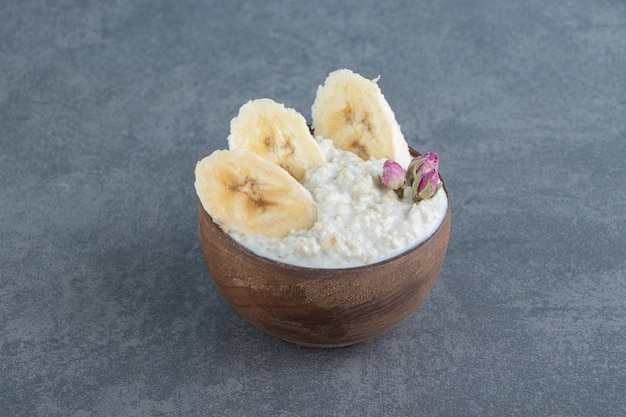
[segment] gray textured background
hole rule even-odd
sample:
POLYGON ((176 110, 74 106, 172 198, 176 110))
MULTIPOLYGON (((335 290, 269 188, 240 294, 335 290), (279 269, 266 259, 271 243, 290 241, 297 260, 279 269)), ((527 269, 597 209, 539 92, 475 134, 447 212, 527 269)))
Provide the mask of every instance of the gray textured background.
POLYGON ((626 416, 626 27, 626 3, 620 0, 522 1, 461 0, 308 2, 124 1, 69 1, 1 0, 0 5, 0 416, 216 415, 233 416, 374 416, 463 415, 626 416), (250 98, 271 97, 301 111, 308 120, 315 91, 329 71, 345 66, 372 78, 381 74, 380 84, 411 146, 421 151, 438 151, 453 203, 453 226, 448 254, 438 282, 418 311, 397 328, 374 340, 340 350, 309 350, 266 335, 247 324, 223 301, 206 270, 199 245, 193 174, 194 162, 226 144, 230 118, 250 98))

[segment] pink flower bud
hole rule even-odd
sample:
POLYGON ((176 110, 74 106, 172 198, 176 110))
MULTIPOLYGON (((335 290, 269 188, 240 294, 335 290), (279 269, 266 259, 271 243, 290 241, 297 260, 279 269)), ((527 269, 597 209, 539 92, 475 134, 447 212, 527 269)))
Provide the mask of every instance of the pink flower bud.
POLYGON ((429 199, 433 197, 442 185, 439 180, 438 169, 438 154, 434 152, 429 152, 414 158, 409 165, 406 176, 413 193, 415 202, 424 199, 429 199))
POLYGON ((388 160, 384 162, 381 178, 381 182, 385 187, 393 190, 397 190, 403 187, 405 183, 405 173, 402 167, 398 163, 388 160))

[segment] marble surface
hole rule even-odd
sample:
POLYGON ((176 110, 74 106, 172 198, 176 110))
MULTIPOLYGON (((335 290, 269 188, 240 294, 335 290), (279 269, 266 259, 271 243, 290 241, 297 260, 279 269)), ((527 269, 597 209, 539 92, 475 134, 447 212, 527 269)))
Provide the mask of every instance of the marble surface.
POLYGON ((620 0, 520 1, 455 0, 330 2, 146 1, 3 0, 0 4, 0 416, 500 416, 626 416, 626 3, 620 0), (205 266, 199 245, 193 169, 197 160, 226 145, 230 118, 250 98, 270 97, 297 109, 308 119, 316 88, 330 71, 345 67, 377 77, 412 148, 438 152, 453 204, 452 233, 447 257, 438 281, 426 301, 402 325, 373 340, 338 350, 310 350, 268 336, 243 321, 221 298, 205 266))

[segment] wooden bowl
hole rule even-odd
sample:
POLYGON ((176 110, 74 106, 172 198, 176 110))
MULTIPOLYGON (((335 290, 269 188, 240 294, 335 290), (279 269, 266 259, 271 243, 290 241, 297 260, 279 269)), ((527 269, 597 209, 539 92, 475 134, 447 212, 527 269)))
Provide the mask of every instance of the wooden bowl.
POLYGON ((393 258, 365 266, 339 269, 326 269, 302 267, 279 262, 257 255, 238 243, 213 222, 209 214, 199 205, 200 238, 206 263, 214 282, 225 299, 244 319, 269 334, 302 346, 323 348, 347 346, 375 337, 398 325, 414 312, 431 290, 440 272, 446 252, 450 233, 451 215, 450 200, 448 196, 448 208, 443 222, 431 237, 417 246, 393 258))

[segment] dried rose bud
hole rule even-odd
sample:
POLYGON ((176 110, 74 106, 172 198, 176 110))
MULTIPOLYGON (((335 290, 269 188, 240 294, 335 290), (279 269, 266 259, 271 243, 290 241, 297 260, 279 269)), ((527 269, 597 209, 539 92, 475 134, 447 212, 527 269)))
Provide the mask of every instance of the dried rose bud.
POLYGON ((434 152, 429 152, 414 158, 409 165, 406 176, 413 193, 415 201, 432 198, 441 187, 438 172, 438 154, 434 152))
POLYGON ((381 179, 382 184, 387 188, 394 190, 397 190, 403 187, 405 183, 405 173, 402 167, 397 163, 393 161, 388 160, 384 162, 381 179))

